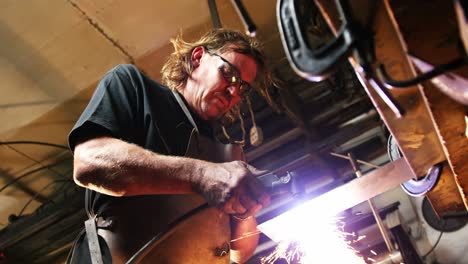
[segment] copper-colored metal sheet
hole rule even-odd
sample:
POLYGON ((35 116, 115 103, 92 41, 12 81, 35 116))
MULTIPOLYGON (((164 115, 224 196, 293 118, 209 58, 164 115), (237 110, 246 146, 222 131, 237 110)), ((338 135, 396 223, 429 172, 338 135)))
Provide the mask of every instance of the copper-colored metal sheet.
MULTIPOLYGON (((404 90, 391 90, 390 93, 406 113, 402 118, 397 118, 394 113, 384 102, 376 92, 363 77, 361 73, 357 72, 359 78, 364 87, 386 124, 388 128, 394 136, 400 148, 416 176, 423 176, 431 166, 445 160, 444 154, 429 113, 426 107, 419 87, 415 86, 404 90)), ((398 29, 388 5, 385 1, 379 1, 372 6, 375 6, 375 15, 372 21, 375 34, 375 50, 378 61, 384 64, 391 75, 398 79, 403 79, 410 78, 415 76, 414 70, 409 63, 398 29)), ((335 7, 330 3, 333 1, 317 1, 321 8, 326 14, 336 14, 335 7)), ((336 32, 339 28, 338 15, 333 17, 326 18, 336 32)), ((354 11, 355 15, 363 14, 367 16, 365 12, 354 11)), ((358 68, 354 60, 351 60, 356 69, 358 68)), ((366 8, 364 4, 360 4, 361 8, 366 8)))
POLYGON ((466 210, 464 203, 454 176, 450 167, 446 161, 443 164, 442 172, 438 181, 434 188, 426 194, 432 206, 438 215, 443 215, 446 213, 456 212, 466 210))
MULTIPOLYGON (((449 160, 448 164, 453 172, 445 167, 441 180, 433 191, 429 193, 432 204, 439 214, 453 210, 463 210, 466 206, 466 196, 468 185, 468 149, 464 132, 466 128, 464 120, 466 108, 456 103, 436 90, 430 83, 398 90, 394 89, 389 92, 405 112, 404 117, 398 119, 358 71, 358 75, 367 92, 384 121, 396 140, 415 175, 420 176, 425 174, 428 168, 437 163, 449 160)), ((439 47, 450 34, 457 33, 456 22, 450 23, 449 18, 455 20, 452 3, 440 0, 427 3, 419 1, 391 1, 392 7, 388 1, 383 0, 375 3, 375 16, 372 22, 374 31, 376 55, 378 62, 384 64, 389 75, 398 80, 408 79, 417 75, 407 56, 407 44, 412 55, 433 63, 446 63, 449 58, 455 59, 454 51, 456 46, 443 50, 439 47), (402 36, 400 26, 406 34, 402 36), (428 44, 427 35, 432 42, 428 44), (446 5, 440 9, 438 5, 446 5), (397 14, 395 18, 394 9, 397 14), (452 24, 452 28, 447 25, 452 24)), ((327 0, 316 0, 326 19, 335 32, 339 29, 340 23, 334 2, 327 0)), ((368 8, 364 0, 352 2, 355 16, 362 16, 367 14, 359 9, 368 8)), ((351 58, 351 63, 358 69, 356 62, 351 58)))
POLYGON ((429 192, 428 196, 433 206, 439 214, 452 211, 456 208, 461 209, 468 209, 467 197, 468 189, 468 139, 464 133, 466 129, 465 120, 465 107, 455 102, 444 95, 430 84, 425 84, 425 93, 434 117, 434 121, 437 126, 439 136, 444 148, 448 161, 445 165, 446 169, 441 178, 447 180, 441 180, 433 191, 429 192))
MULTIPOLYGON (((437 129, 439 138, 448 161, 447 168, 443 173, 441 180, 433 191, 429 193, 430 202, 439 214, 460 208, 468 208, 467 198, 468 190, 468 139, 465 134, 466 128, 465 117, 468 111, 466 107, 444 95, 432 82, 428 81, 423 84, 423 94, 432 114, 433 121, 437 129)), ((395 16, 400 25, 401 30, 411 54, 432 64, 441 64, 465 55, 463 50, 459 48, 459 42, 456 18, 452 1, 441 0, 428 2, 399 0, 400 1, 392 1, 392 5, 396 5, 395 10, 395 16)), ((460 76, 468 79, 468 66, 457 69, 455 73, 460 76)))

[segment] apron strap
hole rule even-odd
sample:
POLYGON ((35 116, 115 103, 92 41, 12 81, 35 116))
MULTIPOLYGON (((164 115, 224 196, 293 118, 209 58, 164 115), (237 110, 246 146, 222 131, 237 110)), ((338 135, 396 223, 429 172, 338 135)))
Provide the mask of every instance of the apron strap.
POLYGON ((88 243, 91 259, 92 264, 103 264, 102 256, 98 237, 96 224, 96 220, 95 218, 91 218, 85 221, 85 226, 88 243))
POLYGON ((196 132, 199 133, 198 127, 197 126, 190 112, 177 91, 171 89, 171 90, 175 97, 179 105, 182 109, 189 121, 193 126, 196 132))

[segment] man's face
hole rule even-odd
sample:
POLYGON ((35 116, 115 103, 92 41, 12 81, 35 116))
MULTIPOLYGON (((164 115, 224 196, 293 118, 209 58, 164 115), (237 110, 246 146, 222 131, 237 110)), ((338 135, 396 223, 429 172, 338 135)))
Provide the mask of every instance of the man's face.
POLYGON ((257 70, 257 65, 254 59, 246 55, 238 53, 228 50, 222 53, 208 52, 204 47, 197 47, 192 54, 192 61, 194 69, 185 86, 181 91, 191 108, 204 120, 215 120, 221 117, 241 100, 241 96, 248 88, 250 83, 254 81, 257 70))

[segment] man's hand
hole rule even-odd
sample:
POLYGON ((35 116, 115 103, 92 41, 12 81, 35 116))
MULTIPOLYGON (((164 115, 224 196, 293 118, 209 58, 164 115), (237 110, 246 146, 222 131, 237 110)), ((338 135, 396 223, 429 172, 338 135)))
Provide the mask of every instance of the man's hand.
POLYGON ((210 204, 218 207, 228 214, 236 216, 240 218, 246 218, 254 215, 263 208, 269 205, 270 201, 269 195, 265 192, 265 188, 261 184, 255 177, 264 173, 264 171, 261 171, 246 163, 241 161, 230 162, 211 164, 207 167, 203 169, 202 175, 202 180, 198 186, 199 191, 203 194, 210 204))

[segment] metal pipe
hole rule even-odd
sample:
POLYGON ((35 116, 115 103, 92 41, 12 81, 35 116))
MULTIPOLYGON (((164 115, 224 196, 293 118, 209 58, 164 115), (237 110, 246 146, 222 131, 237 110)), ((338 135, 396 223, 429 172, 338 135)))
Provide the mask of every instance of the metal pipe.
MULTIPOLYGON (((395 250, 387 230, 381 218, 377 209, 373 202, 372 198, 371 198, 367 200, 367 201, 374 217, 376 221, 378 227, 386 245, 390 253, 394 252, 395 250)), ((358 178, 362 176, 362 173, 359 168, 356 161, 352 155, 351 153, 348 153, 349 160, 353 169, 355 173, 358 178)))
POLYGON ((244 6, 241 0, 232 0, 232 4, 233 4, 246 29, 246 33, 251 37, 255 37, 257 28, 244 6))

